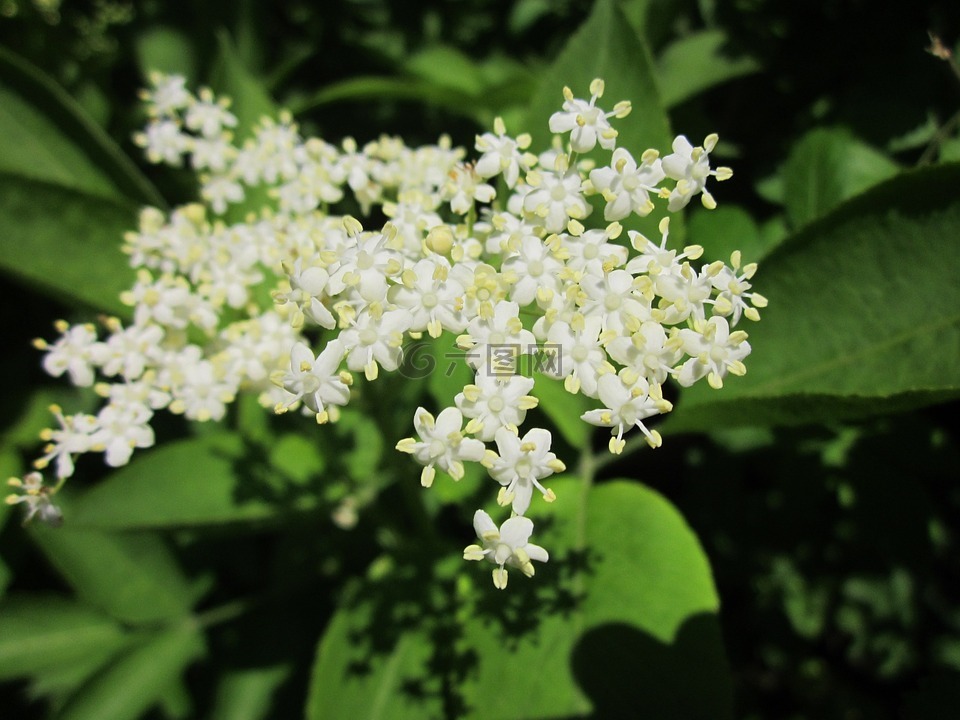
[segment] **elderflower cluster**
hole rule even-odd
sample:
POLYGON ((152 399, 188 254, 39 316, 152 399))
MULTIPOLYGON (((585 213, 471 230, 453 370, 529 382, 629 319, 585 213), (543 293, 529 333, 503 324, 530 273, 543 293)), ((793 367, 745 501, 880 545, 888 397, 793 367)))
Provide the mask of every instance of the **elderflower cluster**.
POLYGON ((12 484, 19 490, 7 502, 27 504, 30 515, 56 516, 49 499, 71 474, 79 455, 100 451, 110 466, 127 464, 134 450, 154 444, 150 420, 163 409, 196 421, 220 420, 238 393, 253 393, 274 412, 300 411, 320 423, 335 422, 356 391, 354 372, 371 382, 401 366, 406 340, 449 336, 474 377, 437 413, 419 406, 412 417, 415 434, 395 446, 422 466, 420 485, 429 489, 439 472, 457 481, 476 462, 499 487, 497 502, 511 513, 499 526, 484 510, 475 511, 474 528, 480 542, 465 549, 465 559, 491 561, 496 588, 507 586, 507 565, 530 577, 549 553, 530 541, 534 523, 527 517, 535 492, 551 503, 557 497, 545 483, 564 468, 546 428, 520 428, 537 402, 535 383, 561 381, 567 391, 596 401, 582 421, 610 429, 609 451, 622 452, 625 434, 636 427, 652 448, 662 439, 645 421, 672 409, 661 388, 669 377, 686 387, 702 379, 719 389, 728 374, 743 375, 750 346, 739 320, 757 320, 766 300, 750 288, 756 265, 743 265, 737 252, 726 262, 700 263, 701 247, 670 248, 668 217, 661 221, 654 241, 618 221, 650 214, 661 199, 673 213, 699 195, 706 208, 716 207, 706 182, 731 177, 730 169, 710 167, 715 134, 696 147, 681 135, 666 156, 651 148, 637 156, 617 143, 618 133, 611 123, 628 117, 631 103, 622 100, 607 112, 597 105, 605 86, 595 79, 587 101, 564 88, 562 109, 548 119, 555 143, 538 155, 530 152, 530 135, 510 136, 502 120, 476 139, 476 160, 446 140, 413 149, 391 136, 360 146, 350 138, 337 145, 304 136, 289 115, 263 119, 241 143, 234 138, 238 123, 227 101, 204 89, 194 96, 181 77, 156 75, 144 96, 151 120, 136 139, 152 162, 191 166, 199 173, 203 203, 183 206, 167 215, 151 207, 142 211, 139 230, 128 234, 124 245, 137 279, 121 299, 130 309, 128 321, 108 317, 96 325, 57 323, 58 339, 37 341, 47 372, 95 389, 105 402, 96 414, 52 412, 58 426, 43 433, 46 448, 34 465, 39 472, 52 465, 56 485, 44 485, 38 471, 12 484), (381 228, 366 228, 355 218, 332 210, 339 202, 389 218, 381 228), (524 361, 535 357, 546 378, 523 374, 524 361), (597 147, 608 154, 605 165, 579 157, 597 147), (265 195, 270 205, 252 213, 246 199, 265 195), (595 207, 605 224, 587 228, 595 207), (236 208, 248 215, 234 222, 236 208))

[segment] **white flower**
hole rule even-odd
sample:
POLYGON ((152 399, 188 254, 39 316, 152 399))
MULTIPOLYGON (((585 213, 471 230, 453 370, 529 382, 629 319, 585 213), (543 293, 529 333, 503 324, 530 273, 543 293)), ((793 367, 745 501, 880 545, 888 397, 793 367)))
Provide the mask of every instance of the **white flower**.
POLYGON ((599 78, 593 80, 590 85, 591 97, 589 101, 575 98, 569 87, 563 89, 564 98, 563 111, 554 113, 549 120, 550 132, 561 133, 571 132, 570 141, 572 150, 579 153, 590 152, 598 142, 604 148, 610 150, 614 148, 617 132, 610 125, 608 118, 612 116, 622 118, 629 114, 632 105, 626 101, 619 101, 612 112, 606 112, 595 106, 596 101, 601 97, 604 91, 604 82, 599 78))
POLYGON ((226 212, 228 205, 243 202, 245 195, 243 188, 237 181, 226 175, 216 175, 202 179, 201 196, 209 203, 211 208, 216 214, 221 215, 226 212))
POLYGON ((480 440, 487 442, 493 440, 497 431, 504 426, 516 433, 519 425, 523 423, 527 410, 537 407, 538 399, 529 394, 534 385, 534 379, 519 375, 499 377, 483 372, 476 374, 475 384, 465 385, 462 392, 456 395, 455 404, 470 421, 465 428, 466 432, 475 434, 480 440))
POLYGON ((557 378, 564 378, 564 386, 567 391, 573 393, 581 392, 590 397, 596 397, 598 378, 604 373, 614 373, 615 369, 609 362, 601 342, 602 318, 598 316, 584 318, 580 316, 573 324, 560 320, 553 323, 547 332, 547 340, 545 348, 550 351, 557 351, 558 355, 552 364, 550 375, 557 378))
POLYGON ((544 303, 549 303, 554 294, 563 291, 559 274, 563 266, 553 250, 536 236, 528 236, 521 239, 515 252, 510 253, 504 258, 501 268, 512 284, 510 298, 520 306, 525 306, 537 299, 544 303))
POLYGON ((134 449, 150 447, 155 441, 153 429, 148 425, 153 413, 146 405, 139 403, 128 403, 118 404, 110 403, 103 407, 97 415, 98 430, 91 437, 91 450, 105 452, 105 462, 112 467, 122 466, 128 463, 134 449))
POLYGON ((350 327, 341 332, 339 338, 348 350, 347 363, 349 369, 355 371, 363 370, 368 380, 375 380, 378 375, 378 366, 391 372, 398 368, 403 340, 403 335, 410 326, 410 314, 404 310, 395 310, 376 314, 366 311, 359 314, 350 327))
POLYGON ((475 149, 483 154, 476 164, 476 171, 482 178, 490 178, 502 172, 507 188, 513 188, 518 181, 520 169, 529 170, 536 161, 536 156, 523 152, 530 146, 531 136, 525 133, 515 139, 508 136, 502 119, 498 116, 494 122, 494 133, 486 133, 476 137, 475 149))
POLYGON ((281 413, 300 401, 316 415, 318 423, 324 423, 330 420, 336 420, 339 413, 338 407, 346 405, 350 398, 350 387, 353 378, 346 372, 337 372, 345 353, 345 347, 339 339, 334 339, 328 343, 322 352, 316 358, 306 344, 298 342, 293 346, 290 357, 290 371, 286 373, 280 372, 274 373, 270 378, 292 396, 285 402, 276 404, 275 411, 281 413))
POLYGON ((237 389, 237 383, 235 379, 225 377, 223 371, 208 360, 202 359, 195 362, 188 363, 181 368, 178 381, 171 389, 174 399, 169 406, 170 411, 176 414, 184 414, 187 419, 203 422, 222 419, 226 411, 226 405, 234 400, 237 389))
POLYGON ((622 451, 625 444, 622 438, 625 431, 635 425, 642 431, 651 447, 659 447, 663 442, 658 432, 648 430, 641 420, 655 415, 668 412, 672 409, 671 403, 663 398, 659 385, 651 385, 634 371, 630 369, 624 369, 618 375, 608 374, 602 376, 598 382, 599 399, 606 407, 584 413, 581 417, 585 422, 602 427, 610 427, 615 437, 611 437, 609 444, 610 451, 617 455, 622 451))
POLYGON ((116 318, 112 318, 107 321, 111 334, 105 342, 97 343, 93 348, 92 354, 95 361, 101 368, 102 373, 107 376, 121 375, 128 380, 134 380, 141 376, 148 365, 156 361, 156 353, 164 337, 164 330, 158 325, 151 324, 144 326, 133 325, 124 329, 116 318))
POLYGON ((601 318, 603 330, 611 330, 619 334, 637 329, 643 321, 650 319, 650 310, 649 301, 636 292, 634 277, 625 270, 614 270, 599 276, 589 275, 581 280, 580 285, 583 291, 581 302, 581 309, 585 317, 597 316, 601 318))
POLYGON ((462 332, 468 324, 462 312, 464 289, 455 278, 449 275, 450 264, 439 255, 419 260, 412 269, 405 270, 401 276, 402 284, 392 286, 388 292, 389 300, 410 313, 411 321, 409 331, 414 332, 427 331, 431 337, 438 338, 444 329, 451 332, 462 332))
POLYGON ((576 274, 590 273, 598 276, 615 268, 621 267, 627 261, 628 251, 625 247, 609 242, 619 237, 622 232, 622 226, 615 221, 603 229, 594 229, 583 231, 582 226, 570 222, 574 226, 571 233, 557 236, 561 251, 566 255, 565 266, 576 274))
POLYGON ((672 145, 673 153, 663 158, 662 168, 667 177, 677 181, 677 185, 670 194, 668 208, 670 212, 678 211, 687 205, 692 197, 698 193, 702 193, 701 202, 706 209, 714 209, 717 205, 711 194, 705 188, 708 177, 715 176, 719 182, 728 179, 733 175, 729 167, 720 167, 715 170, 710 170, 709 157, 718 140, 717 134, 711 134, 705 138, 703 146, 694 147, 685 136, 681 135, 676 137, 672 145))
POLYGON ((564 171, 560 172, 544 171, 539 172, 533 171, 526 178, 532 189, 523 197, 523 209, 541 219, 543 225, 547 232, 555 233, 563 231, 569 218, 580 220, 592 211, 581 192, 581 177, 576 171, 564 171))
POLYGON ((420 438, 419 442, 412 438, 405 438, 397 443, 396 449, 402 452, 412 454, 415 460, 424 466, 421 476, 421 484, 425 487, 431 487, 435 476, 435 466, 447 473, 455 480, 461 480, 465 472, 463 461, 479 462, 484 458, 485 446, 480 440, 465 438, 461 429, 463 418, 460 411, 454 407, 445 408, 436 418, 420 406, 414 416, 414 426, 420 438))
POLYGON ((322 327, 332 330, 336 325, 335 318, 323 301, 327 294, 330 276, 325 269, 317 266, 304 266, 302 258, 297 258, 294 264, 284 263, 283 268, 288 278, 289 290, 285 288, 275 290, 272 294, 275 302, 281 307, 293 310, 292 325, 300 329, 306 316, 322 327))
POLYGON ((590 172, 590 180, 595 189, 601 193, 606 203, 603 217, 609 221, 622 219, 633 213, 642 217, 647 215, 655 208, 650 198, 650 193, 657 193, 657 186, 665 176, 656 150, 648 150, 643 154, 639 167, 627 148, 617 148, 613 154, 610 166, 596 169, 590 172))
POLYGON ((547 429, 535 428, 528 431, 522 439, 508 428, 504 427, 497 430, 495 436, 498 452, 488 451, 483 463, 492 477, 502 485, 497 502, 503 506, 511 504, 515 513, 522 515, 528 509, 534 488, 540 491, 548 502, 555 500, 557 495, 540 483, 541 479, 565 470, 565 466, 550 449, 552 441, 551 433, 547 429))
POLYGON ((142 92, 141 97, 148 105, 151 116, 158 117, 173 117, 181 110, 189 105, 193 100, 192 94, 185 88, 186 78, 180 75, 168 75, 158 72, 151 72, 149 79, 153 88, 142 92))
MULTIPOLYGON (((354 287, 363 299, 369 303, 381 301, 385 298, 387 290, 387 277, 392 277, 400 274, 404 267, 404 258, 393 246, 397 236, 396 228, 388 222, 380 233, 352 233, 354 241, 344 247, 338 256, 336 270, 332 270, 327 291, 332 295, 339 295, 348 287, 354 287)), ((359 228, 359 224, 351 218, 351 228, 359 228)))
POLYGON ((39 436, 47 444, 43 450, 45 454, 34 462, 34 467, 39 470, 45 469, 52 460, 56 459, 56 477, 60 479, 72 476, 74 472, 73 456, 89 452, 92 447, 92 437, 99 427, 96 417, 82 413, 64 416, 60 407, 52 404, 49 409, 59 423, 59 429, 44 429, 39 436))
POLYGON ((35 516, 46 524, 56 527, 62 523, 62 512, 52 502, 51 498, 56 489, 44 485, 42 476, 37 472, 32 472, 25 475, 23 479, 12 477, 6 483, 17 491, 5 497, 5 502, 9 505, 26 503, 26 515, 23 522, 26 526, 35 516))
POLYGON ((466 334, 457 337, 457 343, 460 348, 469 351, 466 357, 468 365, 478 371, 486 367, 493 374, 507 375, 517 373, 516 362, 519 356, 533 352, 536 348, 536 339, 532 333, 524 328, 519 318, 519 305, 515 302, 499 300, 493 308, 492 317, 486 318, 479 316, 470 321, 466 334))
POLYGON ((731 267, 721 264, 716 273, 712 276, 711 283, 718 293, 714 301, 713 313, 731 317, 730 326, 736 326, 742 314, 752 321, 759 321, 759 314, 756 308, 766 307, 767 303, 766 298, 755 292, 749 292, 752 286, 749 281, 757 270, 757 263, 750 263, 742 268, 743 272, 738 274, 741 267, 741 251, 734 251, 731 256, 731 267), (752 304, 748 304, 748 299, 752 304))
POLYGON ((705 322, 698 322, 694 329, 684 329, 679 332, 684 352, 691 356, 683 365, 678 375, 678 380, 682 386, 689 386, 706 375, 710 386, 716 389, 722 388, 724 378, 728 372, 737 375, 743 375, 747 370, 742 361, 752 350, 747 340, 747 333, 741 330, 730 332, 729 325, 726 319, 720 316, 714 316, 705 322))
POLYGON ((662 384, 673 371, 673 367, 682 355, 682 341, 675 335, 669 338, 661 324, 653 321, 649 321, 642 324, 638 331, 629 336, 621 336, 610 341, 605 348, 610 357, 623 365, 630 367, 652 384, 662 384))
POLYGON ((453 212, 462 215, 467 213, 473 206, 475 201, 483 203, 490 203, 497 193, 491 185, 481 182, 482 178, 471 165, 462 165, 454 168, 448 173, 448 177, 443 189, 444 197, 448 199, 453 212))
POLYGON ((657 245, 638 232, 634 231, 627 231, 632 245, 640 254, 628 262, 625 269, 632 274, 641 274, 656 275, 673 272, 681 265, 680 261, 685 259, 696 260, 702 255, 703 249, 700 245, 693 245, 685 247, 679 255, 676 250, 667 248, 670 218, 663 218, 658 225, 658 229, 661 233, 661 244, 657 245))
POLYGON ((230 101, 222 99, 216 100, 209 89, 203 88, 200 92, 200 98, 189 106, 185 115, 185 126, 191 130, 198 131, 207 139, 218 137, 225 128, 231 128, 237 125, 237 118, 227 110, 230 101))
POLYGON ((528 518, 520 516, 511 517, 502 524, 499 530, 489 515, 482 510, 477 510, 474 517, 474 527, 477 537, 482 541, 482 545, 471 545, 464 549, 464 559, 478 561, 485 558, 498 566, 493 572, 493 583, 499 589, 504 589, 507 584, 508 576, 505 566, 517 567, 528 577, 535 575, 535 569, 531 561, 545 562, 549 560, 548 552, 540 546, 528 542, 533 530, 533 522, 528 518))
POLYGON ((191 144, 191 138, 182 132, 178 123, 173 120, 155 120, 148 125, 144 133, 139 133, 134 136, 134 140, 137 145, 145 149, 147 158, 151 163, 164 163, 174 166, 181 166, 183 154, 189 151, 191 144))
POLYGON ((34 346, 38 349, 46 352, 42 362, 43 369, 52 377, 60 377, 64 372, 68 373, 70 380, 75 386, 84 387, 92 385, 94 380, 93 366, 96 362, 97 346, 97 334, 93 324, 82 324, 71 326, 63 320, 55 322, 55 328, 61 333, 61 337, 51 345, 42 339, 35 339, 34 346))

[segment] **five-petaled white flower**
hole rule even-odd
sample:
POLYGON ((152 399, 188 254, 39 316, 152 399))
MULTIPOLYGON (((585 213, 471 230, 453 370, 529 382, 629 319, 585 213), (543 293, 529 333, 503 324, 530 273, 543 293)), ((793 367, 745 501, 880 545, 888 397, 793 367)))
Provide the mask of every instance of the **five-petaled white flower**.
POLYGON ((303 342, 296 343, 291 352, 290 371, 286 373, 279 371, 271 376, 272 380, 292 396, 286 402, 278 403, 274 410, 279 413, 284 412, 297 402, 302 401, 305 406, 315 413, 318 424, 337 419, 340 406, 346 405, 349 401, 352 378, 348 372, 337 372, 345 353, 345 347, 341 341, 336 339, 329 342, 317 358, 303 342))
POLYGON ((609 221, 621 220, 632 213, 642 216, 648 215, 654 208, 649 194, 658 192, 657 186, 665 176, 657 150, 649 149, 642 155, 640 166, 626 148, 617 148, 613 153, 610 166, 603 167, 592 170, 589 177, 594 189, 601 193, 605 201, 604 218, 609 221))
POLYGON ((512 505, 514 512, 521 516, 528 509, 534 488, 540 491, 548 502, 554 501, 557 495, 540 483, 541 479, 565 470, 565 466, 550 449, 552 441, 551 432, 542 428, 532 428, 522 438, 504 426, 494 434, 499 452, 487 451, 483 461, 491 476, 503 486, 498 496, 498 503, 502 505, 512 505))
POLYGON ((538 399, 529 394, 534 385, 534 379, 519 375, 500 377, 484 372, 479 372, 476 376, 475 384, 466 385, 461 393, 456 395, 455 402, 465 417, 471 418, 464 431, 475 434, 481 441, 487 442, 494 439, 496 433, 500 428, 505 427, 517 433, 517 427, 524 421, 527 410, 537 407, 538 399))
POLYGON ((702 146, 693 147, 687 138, 682 135, 676 137, 672 145, 673 153, 663 158, 662 168, 667 177, 677 181, 677 185, 669 196, 668 211, 675 212, 686 206, 695 194, 702 193, 701 202, 706 209, 715 209, 716 202, 705 186, 708 177, 715 176, 719 182, 728 179, 732 176, 732 170, 727 167, 720 167, 715 170, 710 170, 709 155, 717 144, 718 137, 715 133, 706 137, 702 146))
POLYGON ((455 480, 461 480, 465 472, 463 461, 479 462, 484 458, 485 446, 481 441, 471 438, 465 438, 462 431, 463 418, 459 410, 454 407, 445 408, 436 418, 420 406, 414 416, 414 426, 421 439, 419 442, 412 438, 405 438, 397 443, 396 450, 411 454, 424 468, 421 474, 421 484, 425 487, 431 487, 435 477, 435 465, 447 473, 455 480))
POLYGON ((604 93, 604 82, 599 78, 593 80, 590 85, 591 97, 589 101, 575 98, 570 88, 565 87, 563 91, 564 99, 563 110, 555 113, 549 119, 549 130, 554 133, 571 133, 570 144, 574 152, 582 153, 591 151, 598 142, 605 149, 610 150, 614 148, 617 132, 611 127, 608 118, 612 116, 622 118, 629 114, 632 105, 627 101, 618 102, 613 111, 605 112, 594 104, 604 93))
POLYGON ((741 330, 731 332, 727 320, 721 316, 714 316, 705 322, 698 322, 694 329, 684 329, 679 332, 679 336, 683 343, 684 352, 691 356, 682 366, 677 378, 681 385, 688 387, 705 375, 710 386, 716 389, 721 388, 726 374, 743 375, 746 371, 746 367, 742 361, 751 351, 751 345, 747 341, 747 333, 741 330))
POLYGON ((506 520, 499 529, 488 514, 482 510, 477 510, 474 516, 474 528, 478 538, 482 541, 482 545, 474 544, 464 549, 464 559, 480 561, 485 558, 498 566, 493 571, 493 583, 499 589, 505 589, 508 579, 506 565, 520 569, 528 577, 535 575, 535 569, 531 561, 547 562, 549 558, 548 552, 543 548, 528 541, 534 529, 533 522, 528 518, 517 515, 506 520))
POLYGON ((615 454, 621 453, 624 447, 623 433, 633 426, 637 426, 643 433, 649 445, 655 448, 663 444, 659 432, 650 430, 641 422, 646 418, 672 410, 672 404, 663 398, 660 386, 648 384, 647 380, 629 368, 621 371, 618 375, 608 374, 602 376, 598 383, 599 398, 606 407, 584 413, 580 418, 589 423, 602 427, 610 427, 612 435, 609 444, 610 451, 615 454))

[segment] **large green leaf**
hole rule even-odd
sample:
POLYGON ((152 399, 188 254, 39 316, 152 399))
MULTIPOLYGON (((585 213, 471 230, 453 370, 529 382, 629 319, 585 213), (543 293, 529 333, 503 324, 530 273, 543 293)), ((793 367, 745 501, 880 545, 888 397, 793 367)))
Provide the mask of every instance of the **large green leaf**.
MULTIPOLYGON (((570 39, 551 67, 543 73, 538 90, 532 98, 524 129, 534 138, 533 150, 549 147, 551 136, 548 126, 549 117, 561 108, 563 102, 562 89, 566 85, 579 97, 589 97, 589 85, 594 78, 604 78, 606 86, 604 96, 598 104, 609 111, 619 100, 630 100, 634 106, 631 114, 622 120, 611 120, 618 133, 617 144, 630 149, 637 158, 646 148, 653 147, 668 151, 672 140, 667 119, 654 78, 653 64, 644 40, 636 34, 613 0, 598 0, 590 16, 570 39)), ((609 154, 595 150, 591 155, 608 158, 609 154)))
POLYGON ((134 275, 120 249, 124 233, 137 227, 136 209, 124 201, 107 199, 86 192, 0 172, 0 269, 54 294, 122 315, 130 311, 118 301, 120 292, 130 286, 134 275))
POLYGON ((133 720, 142 716, 145 711, 160 700, 189 664, 204 651, 203 637, 195 627, 186 624, 180 627, 158 631, 152 639, 134 648, 88 681, 66 705, 58 716, 60 720, 133 720))
MULTIPOLYGON (((399 570, 361 586, 336 613, 317 651, 307 715, 312 720, 343 717, 385 718, 450 717, 504 718, 642 717, 725 718, 731 715, 731 696, 716 613, 719 605, 704 552, 679 513, 659 494, 634 482, 617 481, 590 488, 570 478, 550 482, 559 497, 552 506, 535 499, 537 530, 531 540, 547 546, 552 556, 530 580, 513 570, 507 590, 497 592, 490 580, 491 564, 461 566, 459 579, 444 592, 443 569, 399 570)), ((465 546, 472 533, 465 529, 465 546)))
MULTIPOLYGON (((287 483, 283 487, 263 486, 264 474, 256 471, 274 466, 265 451, 254 446, 246 446, 236 435, 219 434, 209 437, 189 439, 171 443, 138 457, 87 492, 72 505, 69 519, 74 526, 120 529, 155 528, 217 524, 268 519, 288 511, 308 509, 316 505, 315 495, 307 493, 292 497, 283 495, 292 489, 287 483)), ((284 464, 305 467, 317 461, 310 453, 314 447, 283 441, 284 464)))
POLYGON ((658 58, 658 81, 664 105, 669 108, 673 107, 703 91, 727 81, 760 70, 759 64, 750 57, 732 57, 723 51, 727 41, 726 34, 720 30, 702 30, 678 39, 665 48, 658 58))
POLYGON ((829 212, 844 201, 897 174, 900 167, 885 155, 859 140, 846 130, 835 128, 820 128, 809 132, 795 144, 782 171, 785 204, 788 218, 795 228, 799 228, 829 212))
MULTIPOLYGON (((149 623, 185 616, 193 602, 193 594, 170 551, 159 536, 148 534, 111 534, 94 529, 52 528, 34 524, 29 527, 32 537, 51 563, 64 577, 82 600, 127 623, 149 623)), ((69 517, 69 505, 64 513, 69 517)))
POLYGON ((747 359, 748 375, 729 379, 719 392, 699 385, 684 391, 666 426, 676 429, 710 429, 725 425, 793 424, 826 421, 922 406, 960 396, 960 288, 955 271, 960 265, 960 165, 923 169, 895 178, 848 203, 779 247, 761 266, 752 283, 771 301, 758 324, 747 324, 753 352, 747 359))
POLYGON ((123 630, 116 621, 82 604, 58 596, 13 594, 0 605, 0 680, 34 674, 55 666, 72 664, 94 654, 113 653, 127 642, 123 630))
POLYGON ((58 164, 57 175, 85 181, 90 184, 81 185, 88 193, 106 189, 110 195, 118 195, 139 203, 146 203, 159 207, 165 206, 162 196, 117 144, 97 123, 92 120, 78 103, 50 77, 24 59, 0 46, 0 73, 4 90, 0 104, 0 116, 3 129, 0 145, 0 169, 9 170, 12 163, 32 177, 54 179, 41 172, 50 172, 58 164), (32 127, 21 123, 38 115, 43 119, 32 127), (30 170, 27 166, 33 151, 38 167, 30 170), (19 101, 11 100, 10 91, 17 93, 19 101), (110 181, 104 189, 104 177, 110 181))

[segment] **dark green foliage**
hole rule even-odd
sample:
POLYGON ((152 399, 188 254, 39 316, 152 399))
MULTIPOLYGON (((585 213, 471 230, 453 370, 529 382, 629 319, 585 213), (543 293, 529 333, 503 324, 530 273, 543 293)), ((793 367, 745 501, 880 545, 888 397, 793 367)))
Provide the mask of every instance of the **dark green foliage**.
POLYGON ((493 590, 487 566, 463 563, 457 556, 472 539, 471 516, 490 480, 478 472, 423 493, 413 465, 393 451, 418 404, 437 411, 463 386, 463 368, 446 375, 451 336, 424 346, 434 365, 366 385, 337 425, 320 428, 297 417, 267 417, 249 397, 238 402, 221 426, 189 428, 174 418, 158 425, 159 445, 113 473, 85 459, 65 492, 66 528, 20 527, 15 509, 0 505, 0 701, 4 717, 41 718, 553 718, 927 719, 955 715, 960 675, 960 432, 956 400, 960 386, 960 169, 960 85, 946 62, 927 53, 930 29, 958 48, 960 9, 952 2, 917 3, 648 0, 527 0, 138 3, 64 2, 57 12, 23 0, 1 2, 0 49, 0 317, 4 330, 0 479, 25 473, 51 401, 77 410, 91 401, 40 375, 30 341, 63 315, 72 321, 128 311, 116 297, 132 280, 119 244, 143 205, 176 205, 196 197, 189 172, 145 167, 129 138, 145 119, 135 97, 149 69, 159 68, 232 95, 242 137, 264 115, 288 107, 306 131, 334 141, 399 133, 412 146, 448 133, 466 148, 500 114, 510 131, 542 133, 566 83, 581 93, 598 74, 608 80, 605 101, 634 101, 622 138, 666 151, 671 128, 695 141, 718 131, 717 160, 736 169, 732 180, 712 187, 719 209, 691 208, 671 236, 705 246, 705 260, 726 259, 736 248, 761 265, 753 284, 771 303, 751 332, 750 371, 717 393, 702 387, 675 392, 676 412, 663 427, 664 448, 614 459, 602 454, 607 436, 575 420, 586 407, 543 377, 537 419, 551 427, 569 472, 554 483, 558 502, 530 508, 552 556, 532 580, 514 573, 505 593, 493 590))

